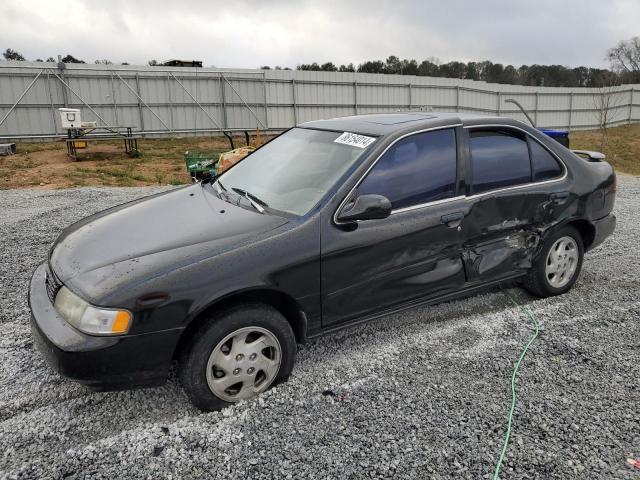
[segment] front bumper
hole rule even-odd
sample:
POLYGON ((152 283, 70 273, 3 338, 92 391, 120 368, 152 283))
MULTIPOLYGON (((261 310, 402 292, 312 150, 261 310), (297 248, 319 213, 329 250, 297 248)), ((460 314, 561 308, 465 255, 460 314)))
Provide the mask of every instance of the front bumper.
POLYGON ((86 335, 75 329, 58 314, 47 295, 45 284, 46 263, 42 263, 35 271, 31 281, 29 293, 29 304, 31 311, 31 327, 33 340, 52 367, 62 375, 97 389, 106 390, 161 385, 166 381, 174 350, 183 329, 168 330, 145 334, 108 337, 86 335))
POLYGON ((588 251, 598 246, 604 242, 604 240, 614 232, 616 225, 616 218, 614 214, 608 214, 608 215, 598 220, 593 221, 592 223, 595 229, 595 233, 593 242, 589 246, 588 251))

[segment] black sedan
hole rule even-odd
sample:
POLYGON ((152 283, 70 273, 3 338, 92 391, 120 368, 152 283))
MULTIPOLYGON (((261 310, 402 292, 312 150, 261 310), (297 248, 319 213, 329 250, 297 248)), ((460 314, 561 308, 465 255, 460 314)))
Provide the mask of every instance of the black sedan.
POLYGON ((177 361, 180 380, 193 404, 210 411, 254 396, 290 376, 295 360, 297 344, 320 334, 417 305, 451 299, 504 281, 518 279, 531 292, 540 296, 562 295, 577 281, 585 253, 600 244, 615 229, 614 204, 617 179, 611 166, 593 154, 583 159, 531 127, 505 118, 415 112, 356 116, 311 122, 286 131, 216 178, 128 203, 93 215, 65 229, 50 250, 48 261, 39 266, 33 276, 29 293, 34 338, 52 365, 62 374, 100 390, 158 385, 165 381, 172 362, 177 361))

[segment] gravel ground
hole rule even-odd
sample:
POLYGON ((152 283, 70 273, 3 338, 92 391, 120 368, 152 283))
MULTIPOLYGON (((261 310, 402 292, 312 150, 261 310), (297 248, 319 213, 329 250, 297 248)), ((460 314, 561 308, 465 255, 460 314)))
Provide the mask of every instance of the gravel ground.
MULTIPOLYGON (((491 478, 503 438, 510 401, 510 377, 513 364, 531 331, 529 320, 497 290, 458 301, 404 312, 310 342, 301 348, 291 380, 256 399, 216 413, 202 414, 191 407, 174 377, 162 388, 96 394, 51 372, 33 345, 29 335, 26 295, 29 277, 62 227, 88 214, 157 190, 152 188, 128 189, 85 188, 65 191, 0 191, 0 425, 0 473, 7 478, 348 478, 392 477, 407 478, 491 478)), ((546 300, 535 299, 516 287, 508 291, 538 316, 542 332, 528 353, 519 377, 514 432, 501 479, 639 479, 640 473, 625 464, 626 457, 640 457, 639 397, 640 360, 640 265, 638 242, 640 235, 640 177, 620 176, 616 211, 619 221, 615 235, 587 256, 580 280, 569 294, 546 300)))

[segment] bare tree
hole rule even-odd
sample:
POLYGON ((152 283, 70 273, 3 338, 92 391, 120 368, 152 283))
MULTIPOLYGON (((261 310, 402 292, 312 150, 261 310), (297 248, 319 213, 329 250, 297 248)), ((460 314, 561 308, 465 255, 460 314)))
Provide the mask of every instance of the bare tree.
POLYGON ((613 48, 608 51, 607 57, 611 63, 613 68, 623 72, 635 74, 640 73, 640 37, 636 36, 626 41, 621 41, 613 48))
POLYGON ((618 119, 619 109, 623 102, 622 94, 618 91, 617 86, 613 84, 599 86, 593 95, 594 113, 598 127, 601 133, 601 143, 600 148, 604 153, 608 144, 608 127, 618 119))

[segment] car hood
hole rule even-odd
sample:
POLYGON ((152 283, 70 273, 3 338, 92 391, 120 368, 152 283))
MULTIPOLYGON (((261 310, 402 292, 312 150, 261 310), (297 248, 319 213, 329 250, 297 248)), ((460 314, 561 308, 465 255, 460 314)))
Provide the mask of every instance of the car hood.
POLYGON ((89 300, 104 297, 105 293, 124 283, 142 281, 257 240, 266 233, 287 223, 287 219, 269 214, 264 214, 226 202, 218 197, 210 186, 196 184, 138 200, 106 210, 86 218, 65 229, 51 248, 49 262, 51 268, 60 280, 89 300))

